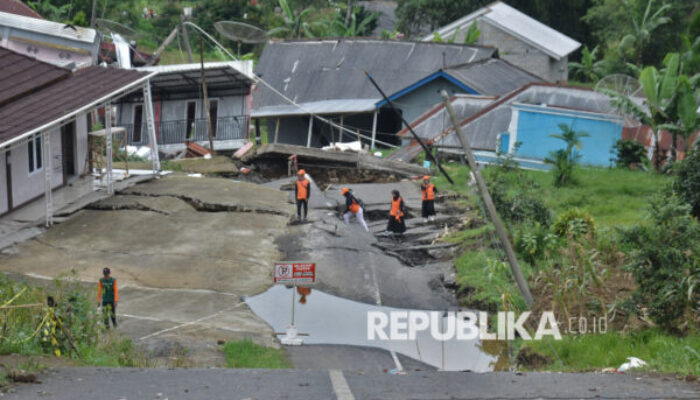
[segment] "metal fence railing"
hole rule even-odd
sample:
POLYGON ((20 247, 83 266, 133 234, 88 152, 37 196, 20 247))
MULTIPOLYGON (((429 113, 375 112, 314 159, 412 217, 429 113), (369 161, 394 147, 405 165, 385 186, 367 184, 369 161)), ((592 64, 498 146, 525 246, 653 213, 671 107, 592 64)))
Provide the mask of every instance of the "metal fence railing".
MULTIPOLYGON (((194 141, 208 141, 208 131, 206 119, 197 119, 189 121, 185 120, 159 121, 156 127, 156 132, 158 143, 162 145, 175 144, 183 143, 187 140, 194 141)), ((245 138, 246 131, 245 126, 246 116, 232 116, 219 118, 212 120, 213 140, 228 140, 241 139, 245 138)), ((117 124, 127 130, 127 144, 134 146, 148 145, 148 138, 147 123, 142 123, 140 131, 134 129, 134 124, 117 124)))

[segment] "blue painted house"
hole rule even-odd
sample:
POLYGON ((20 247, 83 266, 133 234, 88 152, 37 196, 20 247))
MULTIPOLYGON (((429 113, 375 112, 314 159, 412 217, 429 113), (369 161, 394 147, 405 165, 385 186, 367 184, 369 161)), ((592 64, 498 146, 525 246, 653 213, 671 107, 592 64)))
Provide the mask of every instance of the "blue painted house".
POLYGON ((501 150, 515 151, 515 142, 521 142, 520 146, 515 154, 518 158, 527 159, 539 162, 548 156, 550 152, 555 151, 564 147, 564 142, 559 139, 550 137, 551 134, 561 134, 560 124, 564 124, 576 131, 585 131, 590 136, 581 139, 582 147, 578 152, 581 156, 580 162, 585 165, 606 166, 610 164, 610 150, 617 140, 622 137, 622 127, 621 120, 616 116, 577 110, 566 109, 554 107, 517 103, 512 105, 512 112, 511 125, 508 133, 502 134, 500 142, 501 150))
MULTIPOLYGON (((541 83, 533 83, 508 94, 489 104, 479 111, 462 120, 461 127, 470 142, 479 163, 492 163, 496 161, 498 152, 513 154, 522 167, 542 169, 549 168, 544 162, 550 151, 564 148, 564 142, 549 135, 560 133, 559 124, 564 123, 576 130, 585 131, 591 136, 582 140, 584 146, 580 151, 582 164, 601 166, 609 165, 610 151, 616 140, 622 138, 622 122, 616 113, 607 96, 589 89, 541 83), (516 142, 522 143, 516 153, 516 142)), ((448 153, 462 154, 461 144, 451 128, 448 134, 443 134, 434 144, 439 150, 448 153)))

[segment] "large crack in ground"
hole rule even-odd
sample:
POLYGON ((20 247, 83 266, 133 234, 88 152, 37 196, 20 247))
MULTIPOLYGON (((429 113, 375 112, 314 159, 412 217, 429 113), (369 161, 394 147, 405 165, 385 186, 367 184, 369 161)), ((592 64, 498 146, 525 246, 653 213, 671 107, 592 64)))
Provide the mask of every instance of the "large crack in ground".
POLYGON ((183 201, 191 206, 198 212, 238 212, 245 213, 268 214, 287 217, 290 215, 289 214, 276 210, 265 208, 251 207, 239 204, 223 204, 206 202, 194 197, 188 196, 181 194, 165 194, 140 192, 133 189, 127 193, 132 196, 155 197, 169 197, 176 198, 183 201))

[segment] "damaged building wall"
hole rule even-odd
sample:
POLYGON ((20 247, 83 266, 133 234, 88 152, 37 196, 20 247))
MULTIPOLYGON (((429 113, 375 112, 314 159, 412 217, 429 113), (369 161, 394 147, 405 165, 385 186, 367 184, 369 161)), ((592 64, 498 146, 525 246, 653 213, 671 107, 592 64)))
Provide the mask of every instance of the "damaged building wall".
MULTIPOLYGON (((333 126, 316 118, 313 122, 311 147, 327 146, 332 142, 349 142, 358 140, 357 129, 364 137, 360 139, 365 145, 370 145, 374 115, 371 113, 343 114, 342 126, 347 129, 343 131, 341 140, 340 129, 333 126)), ((308 138, 309 116, 291 116, 289 117, 279 117, 279 124, 278 143, 306 146, 308 138)), ((376 139, 380 141, 398 145, 400 140, 396 133, 401 129, 402 125, 400 118, 387 108, 381 108, 378 114, 376 139)), ((278 118, 274 117, 265 118, 269 143, 274 142, 275 132, 278 118)), ((336 124, 341 126, 341 115, 322 115, 324 119, 329 120, 336 124)))

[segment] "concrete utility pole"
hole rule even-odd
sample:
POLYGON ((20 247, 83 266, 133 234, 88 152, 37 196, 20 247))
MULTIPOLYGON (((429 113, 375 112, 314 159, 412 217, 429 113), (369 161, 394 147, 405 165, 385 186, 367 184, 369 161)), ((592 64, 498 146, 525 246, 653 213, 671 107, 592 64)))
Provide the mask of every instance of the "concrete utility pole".
POLYGON ((91 18, 90 27, 93 28, 95 27, 96 21, 97 4, 97 0, 93 0, 92 3, 91 18))
POLYGON ((213 137, 213 131, 212 127, 207 86, 206 79, 206 75, 204 67, 203 48, 203 39, 200 35, 200 55, 201 77, 202 83, 203 99, 205 108, 207 125, 210 148, 212 155, 214 154, 213 137))
POLYGON ((183 34, 184 41, 188 56, 188 62, 191 63, 193 62, 191 46, 190 45, 189 36, 185 25, 184 24, 185 20, 187 19, 187 15, 181 15, 181 20, 180 27, 183 34))
POLYGON ((494 205, 491 197, 484 180, 479 170, 467 139, 462 130, 446 91, 442 89, 441 93, 447 110, 458 137, 461 143, 467 159, 470 168, 473 173, 479 188, 480 192, 500 240, 504 248, 511 267, 514 278, 529 309, 534 302, 534 300, 520 268, 519 263, 494 205))

